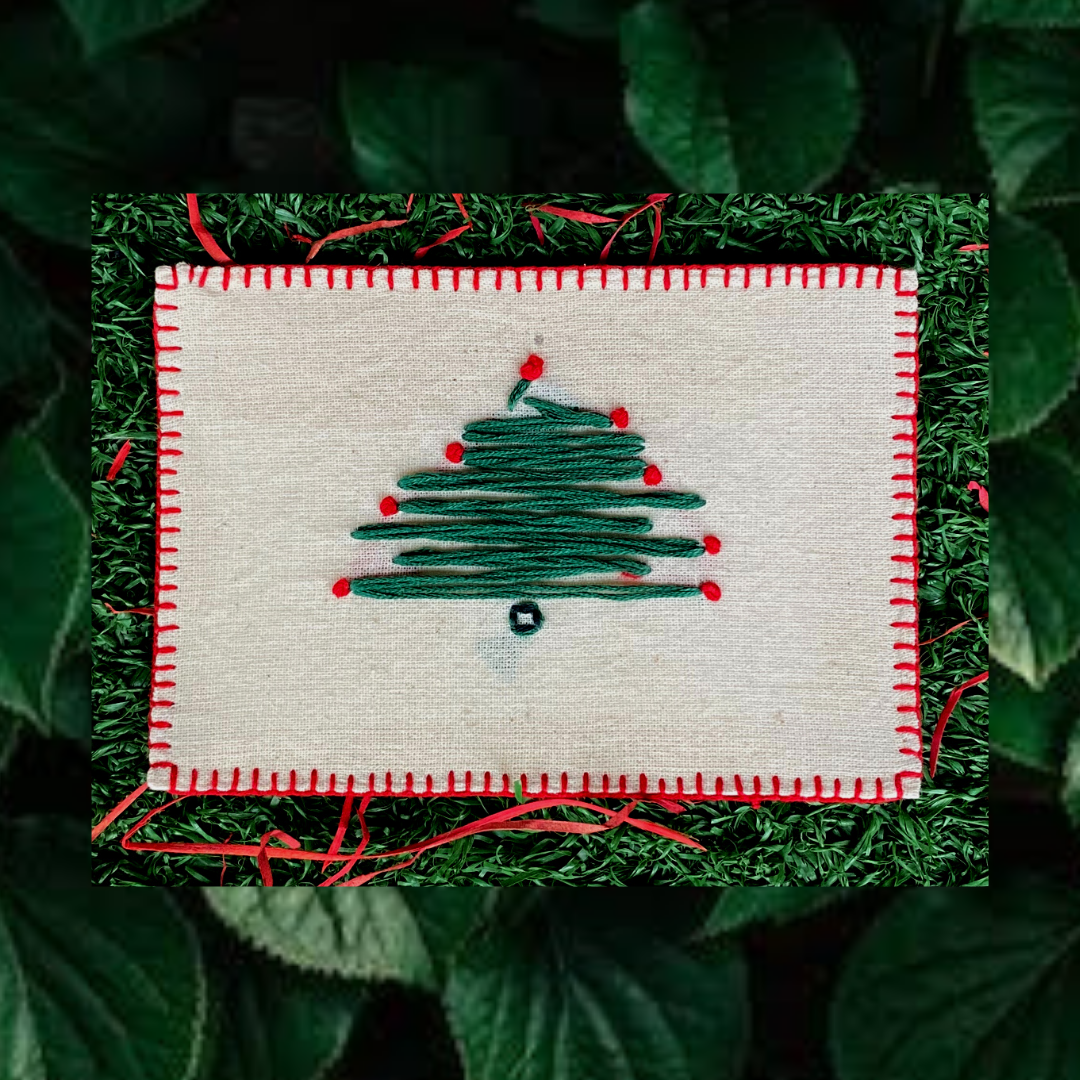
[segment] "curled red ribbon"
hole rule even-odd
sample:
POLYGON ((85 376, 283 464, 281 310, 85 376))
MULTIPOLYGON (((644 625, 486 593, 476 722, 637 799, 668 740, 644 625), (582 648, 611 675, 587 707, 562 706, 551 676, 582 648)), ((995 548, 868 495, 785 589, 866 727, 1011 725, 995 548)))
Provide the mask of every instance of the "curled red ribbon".
MULTIPOLYGON (((340 820, 329 850, 325 852, 304 850, 294 838, 279 830, 272 830, 261 837, 258 845, 225 843, 155 842, 136 841, 131 838, 154 817, 189 796, 181 796, 149 811, 120 839, 124 850, 150 850, 189 854, 238 855, 256 858, 264 885, 273 885, 270 860, 276 858, 297 859, 325 864, 339 862, 346 864, 320 885, 359 886, 379 875, 410 865, 424 852, 478 833, 504 831, 539 831, 584 834, 606 831, 625 824, 675 841, 698 850, 706 850, 702 845, 685 834, 646 819, 631 817, 639 801, 628 802, 618 811, 568 796, 540 797, 499 811, 479 820, 417 843, 394 849, 373 853, 365 852, 370 836, 364 815, 372 797, 366 792, 357 811, 362 834, 361 843, 354 852, 343 854, 340 850, 351 815, 354 795, 346 795, 340 820), (541 809, 572 805, 606 815, 608 820, 598 823, 543 819, 521 819, 525 815, 541 809), (341 881, 359 861, 397 858, 408 856, 405 861, 341 881), (280 840, 284 846, 270 845, 274 839, 280 840)), ((129 795, 102 819, 92 830, 93 841, 148 788, 144 783, 129 795)), ((664 806, 681 810, 681 804, 664 799, 664 806)))
POLYGON ((616 228, 602 250, 599 257, 601 261, 606 260, 616 237, 629 221, 651 208, 654 214, 653 238, 648 259, 650 265, 654 260, 662 230, 661 213, 664 202, 669 198, 671 193, 658 193, 650 195, 645 203, 619 218, 544 204, 540 205, 526 204, 531 221, 541 243, 545 242, 542 227, 535 214, 543 213, 591 224, 618 224, 616 228))
POLYGON ((967 486, 967 490, 977 490, 980 507, 985 511, 989 511, 989 499, 988 490, 975 481, 971 481, 967 486))
POLYGON ((422 258, 434 247, 454 239, 473 228, 473 223, 463 203, 462 193, 454 193, 453 198, 459 210, 465 219, 466 224, 450 230, 439 237, 429 244, 418 248, 415 253, 416 258, 422 258))
POLYGON ((120 448, 113 460, 106 475, 106 481, 112 481, 118 473, 123 465, 131 449, 131 444, 130 440, 126 440, 120 448))
POLYGON ((188 209, 189 222, 196 236, 204 248, 215 261, 221 264, 231 264, 232 260, 220 247, 202 223, 197 194, 189 192, 186 196, 188 209))
POLYGON ((963 692, 973 686, 989 680, 989 671, 985 671, 957 686, 951 693, 943 710, 939 717, 933 733, 929 758, 929 776, 934 777, 941 742, 947 721, 956 707, 963 692))

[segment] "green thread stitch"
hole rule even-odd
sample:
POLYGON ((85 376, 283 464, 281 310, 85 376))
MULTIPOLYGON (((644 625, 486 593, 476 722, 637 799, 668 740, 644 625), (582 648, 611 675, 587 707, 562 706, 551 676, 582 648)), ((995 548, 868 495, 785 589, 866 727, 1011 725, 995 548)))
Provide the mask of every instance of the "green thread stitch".
POLYGON ((424 574, 398 574, 353 578, 349 587, 355 595, 383 598, 472 599, 563 598, 596 598, 622 601, 695 596, 700 595, 698 587, 693 585, 610 584, 592 584, 584 583, 564 585, 550 582, 523 582, 505 579, 487 580, 485 574, 444 576, 424 574))
POLYGON ((639 434, 609 431, 614 422, 604 414, 525 395, 530 380, 521 378, 507 400, 511 412, 521 400, 538 415, 488 419, 465 424, 462 438, 473 445, 463 451, 460 469, 423 471, 400 477, 398 487, 406 490, 480 493, 450 498, 405 498, 396 505, 400 513, 451 520, 415 520, 361 525, 352 532, 353 539, 394 540, 417 538, 469 546, 408 549, 393 556, 396 565, 421 568, 416 571, 352 578, 348 588, 354 595, 384 599, 513 599, 509 627, 518 636, 531 636, 544 624, 536 598, 589 598, 619 601, 692 597, 701 591, 694 585, 551 580, 623 574, 637 580, 651 574, 651 567, 638 556, 700 557, 705 545, 689 538, 641 536, 653 529, 650 517, 581 512, 646 507, 693 509, 706 504, 701 496, 683 491, 624 491, 586 485, 604 482, 642 480, 649 465, 640 456, 645 442, 639 434))
POLYGON ((512 411, 518 402, 526 392, 530 384, 529 379, 521 378, 514 387, 508 399, 508 409, 512 411))

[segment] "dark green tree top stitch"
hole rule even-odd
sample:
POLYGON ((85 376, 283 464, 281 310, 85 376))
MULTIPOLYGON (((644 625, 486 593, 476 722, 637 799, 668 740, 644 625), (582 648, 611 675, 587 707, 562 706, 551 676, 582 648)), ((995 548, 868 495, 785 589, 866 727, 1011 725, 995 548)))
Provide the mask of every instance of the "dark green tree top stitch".
POLYGON ((512 412, 520 401, 538 415, 484 420, 465 425, 462 442, 448 444, 446 459, 465 468, 414 473, 401 478, 397 485, 404 490, 477 491, 481 494, 450 498, 384 498, 379 508, 385 518, 404 512, 420 519, 362 525, 351 533, 355 539, 419 538, 468 546, 407 549, 394 557, 395 564, 424 568, 414 572, 342 579, 334 585, 334 594, 390 599, 419 598, 457 599, 490 598, 517 600, 510 612, 510 628, 518 635, 533 635, 544 622, 535 598, 574 597, 627 600, 704 596, 711 601, 720 599, 720 588, 710 580, 697 585, 637 583, 652 571, 641 555, 693 558, 720 551, 718 538, 651 537, 651 518, 598 512, 636 507, 699 508, 706 503, 699 495, 681 492, 620 491, 587 485, 602 481, 640 481, 653 488, 663 480, 659 469, 640 458, 645 441, 637 435, 609 430, 628 426, 627 412, 620 407, 608 415, 524 394, 543 371, 543 360, 534 354, 524 363, 507 405, 512 412), (628 580, 617 582, 593 579, 616 574, 628 580))

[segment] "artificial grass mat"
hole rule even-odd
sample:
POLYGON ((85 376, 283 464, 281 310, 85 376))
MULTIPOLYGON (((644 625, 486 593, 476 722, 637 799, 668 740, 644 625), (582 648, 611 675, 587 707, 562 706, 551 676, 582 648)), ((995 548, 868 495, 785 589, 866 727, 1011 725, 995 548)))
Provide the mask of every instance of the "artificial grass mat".
MULTIPOLYGON (((987 478, 987 251, 960 252, 961 245, 987 242, 988 199, 969 195, 889 194, 881 195, 681 195, 668 201, 657 262, 864 261, 914 266, 919 273, 921 392, 919 427, 920 638, 926 641, 967 618, 968 626, 923 649, 925 742, 951 688, 987 667, 987 520, 967 482, 987 478)), ((377 879, 379 884, 426 885, 988 885, 988 697, 985 684, 968 691, 948 726, 935 779, 925 778, 920 800, 871 805, 693 803, 677 816, 644 803, 636 813, 687 832, 708 848, 705 854, 631 828, 590 835, 511 833, 479 835, 428 852, 407 869, 377 879)), ((150 618, 107 611, 153 604, 155 437, 154 368, 150 324, 154 266, 179 261, 210 262, 189 229, 183 195, 101 195, 94 203, 93 310, 96 375, 93 390, 94 820, 144 780, 151 632, 150 618), (113 483, 103 477, 123 439, 132 440, 131 455, 113 483)), ((404 217, 404 195, 234 194, 201 198, 204 223, 231 256, 242 262, 301 263, 308 249, 285 236, 283 225, 314 238, 379 216, 404 217)), ((137 837, 143 840, 256 843, 264 832, 280 828, 309 848, 327 849, 342 805, 332 797, 189 797, 157 817, 137 837)), ((476 226, 426 259, 441 264, 593 264, 611 229, 545 216, 546 242, 541 246, 521 205, 532 195, 464 196, 476 226)), ((223 868, 219 857, 123 852, 118 837, 148 810, 172 797, 148 792, 95 843, 93 881, 112 886, 218 884, 223 868)), ((494 798, 414 799, 374 799, 367 814, 374 851, 416 842, 503 808, 508 801, 494 798)), ((408 225, 329 244, 316 261, 360 264, 415 263, 414 250, 462 222, 450 194, 417 196, 408 225)), ((642 195, 546 194, 536 200, 616 216, 642 203, 642 195)), ((640 215, 615 240, 611 262, 643 263, 651 241, 651 215, 640 215)), ((323 875, 315 864, 274 860, 275 884, 316 885, 323 875)), ((228 886, 260 883, 254 859, 230 859, 223 877, 228 886)), ((553 814, 593 822, 599 816, 570 808, 553 814)), ((359 842, 359 828, 352 828, 345 848, 359 842)))

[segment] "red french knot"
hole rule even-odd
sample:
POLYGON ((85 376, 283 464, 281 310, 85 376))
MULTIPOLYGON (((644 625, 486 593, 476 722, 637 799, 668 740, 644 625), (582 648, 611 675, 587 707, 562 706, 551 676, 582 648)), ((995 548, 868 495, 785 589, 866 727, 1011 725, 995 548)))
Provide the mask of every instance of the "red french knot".
POLYGON ((351 588, 349 579, 341 578, 332 587, 333 594, 338 597, 343 597, 349 593, 351 588))
POLYGON ((539 378, 543 371, 543 359, 539 356, 535 354, 531 354, 526 361, 520 368, 520 377, 528 381, 533 381, 539 378))
POLYGON ((654 465, 649 465, 646 469, 643 476, 643 480, 646 485, 653 486, 660 484, 663 478, 660 469, 654 465))
POLYGON ((721 549, 721 541, 715 536, 711 535, 707 535, 702 539, 706 550, 708 554, 717 554, 721 549))
POLYGON ((627 427, 629 422, 628 412, 625 408, 619 407, 610 414, 610 418, 615 427, 622 429, 627 427))
POLYGON ((719 586, 713 582, 707 581, 702 583, 700 587, 701 591, 706 598, 711 601, 718 601, 721 597, 721 590, 719 586))
POLYGON ((464 449, 463 443, 453 442, 447 445, 445 452, 445 457, 450 461, 454 463, 460 463, 463 457, 464 449))
POLYGON ((398 505, 395 499, 391 496, 387 496, 381 500, 379 507, 380 511, 383 516, 392 516, 398 512, 398 505))

